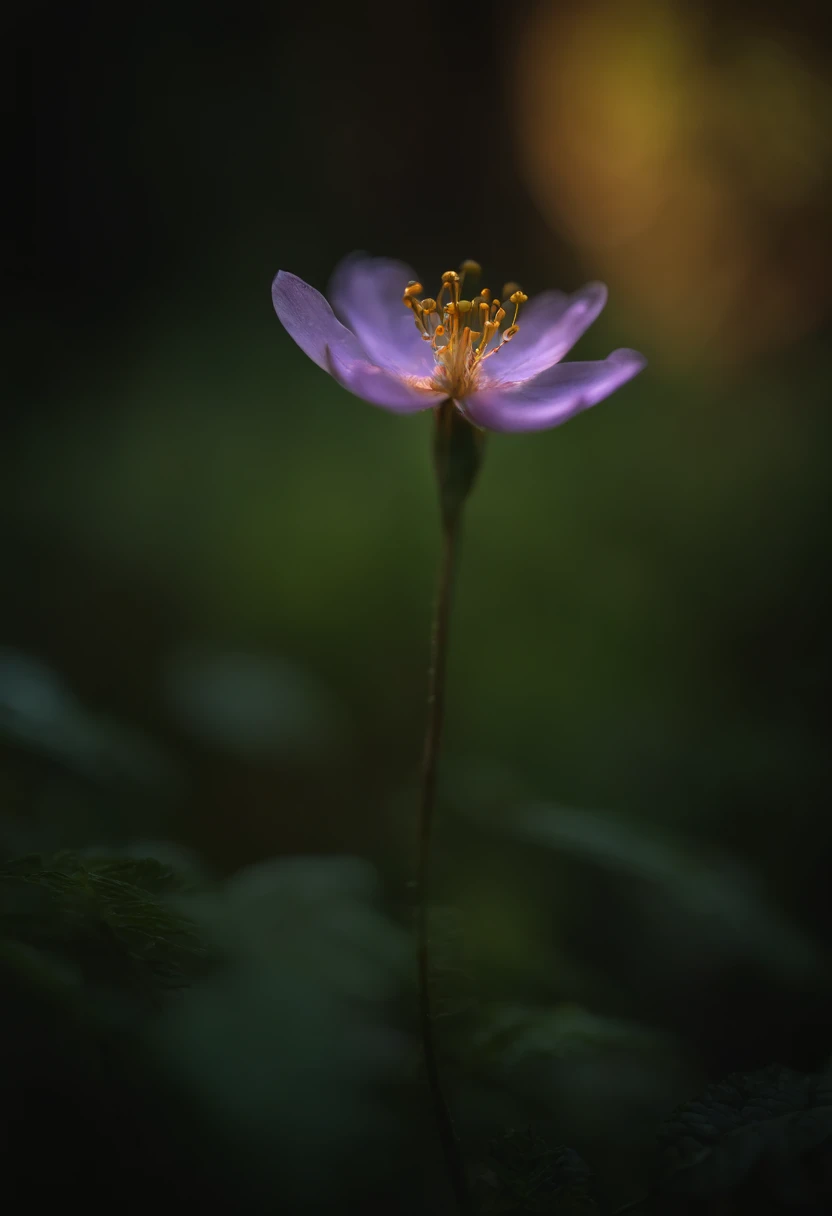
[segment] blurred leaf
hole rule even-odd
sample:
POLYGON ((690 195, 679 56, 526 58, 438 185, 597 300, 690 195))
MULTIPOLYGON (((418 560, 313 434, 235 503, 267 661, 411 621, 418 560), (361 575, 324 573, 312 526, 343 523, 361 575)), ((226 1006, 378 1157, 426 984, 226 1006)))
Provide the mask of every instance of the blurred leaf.
POLYGON ((552 1007, 513 1004, 479 1008, 477 1018, 450 1037, 449 1054, 461 1073, 461 1086, 481 1096, 467 1108, 468 1123, 488 1133, 479 1108, 490 1108, 499 1121, 507 1123, 530 1116, 546 1123, 552 1142, 568 1137, 590 1152, 597 1169, 616 1182, 621 1196, 643 1184, 651 1163, 651 1146, 656 1126, 664 1112, 697 1084, 699 1076, 684 1044, 671 1035, 644 1025, 597 1014, 576 1005, 566 1003, 552 1007))
POLYGON ((88 713, 54 672, 37 658, 13 650, 1 650, 0 655, 0 739, 6 739, 17 747, 49 759, 91 780, 100 781, 119 780, 145 784, 169 784, 175 782, 176 774, 169 760, 155 744, 146 739, 137 731, 88 713))
POLYGON ((563 1004, 551 1009, 509 1005, 498 1006, 486 1011, 480 1029, 471 1036, 471 1050, 484 1061, 490 1061, 501 1069, 508 1069, 539 1059, 564 1058, 578 1054, 596 1054, 600 1051, 619 1050, 653 1053, 659 1044, 669 1045, 669 1037, 636 1024, 594 1014, 574 1004, 563 1004))
MULTIPOLYGON (((151 857, 140 858, 84 856, 82 865, 88 870, 92 872, 100 879, 109 879, 115 882, 139 887, 155 895, 163 895, 183 890, 183 882, 180 876, 175 874, 171 866, 151 857)), ((76 856, 71 853, 57 854, 56 863, 66 856, 70 865, 76 864, 76 856)))
POLYGON ((133 987, 144 983, 143 977, 162 987, 184 986, 205 964, 207 950, 193 923, 162 899, 181 887, 171 868, 151 858, 82 857, 65 851, 50 858, 31 856, 0 865, 0 934, 13 945, 42 953, 45 962, 54 956, 79 968, 86 979, 103 987, 133 987))
POLYGON ((246 756, 262 757, 312 755, 334 748, 344 726, 337 706, 327 689, 297 665, 273 655, 216 650, 193 647, 174 654, 169 661, 165 679, 167 698, 178 717, 191 732, 212 744, 246 756))
POLYGON ((341 1194, 361 1167, 359 1157, 369 1143, 384 1147, 373 1156, 379 1173, 390 1167, 403 1145, 385 1100, 385 1086, 407 1078, 410 1044, 391 1023, 391 1007, 411 969, 407 938, 379 911, 379 884, 372 867, 356 858, 296 857, 260 864, 236 874, 215 891, 181 897, 179 903, 221 950, 221 964, 166 1010, 153 1029, 156 1051, 208 1111, 248 1172, 275 1174, 293 1203, 312 1203, 341 1194))
POLYGON ((643 825, 630 825, 619 816, 551 804, 516 807, 509 816, 489 819, 497 829, 581 859, 658 891, 664 908, 654 927, 658 932, 667 924, 669 903, 687 923, 684 938, 688 950, 697 942, 712 954, 741 954, 786 976, 803 977, 817 972, 825 966, 822 952, 769 904, 748 871, 722 857, 697 857, 694 846, 680 846, 648 832, 643 825))
POLYGON ((508 1130, 490 1143, 488 1162, 475 1171, 475 1193, 482 1216, 518 1216, 522 1214, 551 1213, 561 1216, 592 1216, 599 1211, 591 1192, 591 1173, 576 1151, 564 1146, 551 1147, 530 1128, 508 1130))
POLYGON ((9 987, 9 977, 14 976, 17 984, 23 985, 32 992, 52 994, 59 999, 73 989, 81 988, 83 982, 79 967, 24 942, 0 937, 0 970, 3 974, 4 991, 9 987))
POLYGON ((47 665, 24 653, 7 649, 0 652, 0 723, 4 730, 35 741, 48 736, 49 731, 62 723, 75 708, 70 694, 54 673, 47 665))
POLYGON ((763 1170, 768 1187, 782 1203, 811 1203, 817 1200, 802 1161, 807 1153, 832 1139, 832 1076, 807 1075, 775 1064, 752 1074, 734 1074, 707 1089, 700 1099, 683 1104, 668 1118, 659 1136, 660 1156, 658 1189, 659 1194, 713 1197, 738 1187, 754 1171, 763 1170))

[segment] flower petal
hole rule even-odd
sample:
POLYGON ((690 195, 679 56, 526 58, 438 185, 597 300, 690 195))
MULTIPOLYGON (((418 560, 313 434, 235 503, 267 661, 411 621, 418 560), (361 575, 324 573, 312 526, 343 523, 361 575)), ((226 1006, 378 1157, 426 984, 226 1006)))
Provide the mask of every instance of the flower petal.
POLYGON ((372 362, 389 370, 417 376, 431 375, 435 365, 430 344, 423 340, 415 326, 413 313, 402 304, 402 296, 407 283, 416 277, 411 267, 397 261, 355 253, 346 258, 335 268, 328 292, 335 311, 358 338, 372 362))
POLYGON ((645 357, 633 350, 618 349, 602 361, 559 364, 540 374, 536 379, 512 386, 491 385, 480 391, 471 394, 461 402, 466 413, 477 426, 500 432, 521 432, 548 429, 558 426, 582 410, 598 403, 641 371, 646 364, 645 357))
POLYGON ((532 378, 555 364, 567 353, 603 310, 607 297, 607 289, 604 284, 593 281, 571 295, 556 291, 542 293, 520 309, 518 334, 483 364, 482 373, 488 383, 517 383, 532 378))
POLYGON ((286 271, 279 271, 272 284, 272 301, 278 317, 289 334, 307 355, 320 367, 329 372, 330 368, 327 358, 327 350, 342 350, 347 357, 364 358, 364 353, 358 340, 335 316, 328 302, 320 293, 300 278, 286 271))
POLYGON ((424 377, 420 383, 415 378, 398 375, 375 365, 362 357, 354 357, 341 346, 330 349, 327 369, 342 386, 355 395, 370 403, 398 413, 410 413, 431 408, 446 399, 447 394, 433 390, 428 379, 424 377))

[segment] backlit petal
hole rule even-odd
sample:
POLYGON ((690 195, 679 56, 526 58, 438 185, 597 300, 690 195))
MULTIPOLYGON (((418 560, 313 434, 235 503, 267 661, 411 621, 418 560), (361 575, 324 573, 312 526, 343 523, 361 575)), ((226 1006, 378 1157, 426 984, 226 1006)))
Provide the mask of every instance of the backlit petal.
POLYGON ((398 261, 357 253, 345 258, 335 270, 328 291, 334 310, 358 338, 371 361, 389 370, 417 376, 427 376, 432 373, 434 362, 430 344, 422 339, 416 327, 413 314, 401 301, 406 284, 416 277, 413 269, 398 261))
POLYGON ((534 380, 511 386, 492 385, 465 398, 461 403, 470 419, 477 425, 494 431, 519 432, 542 430, 558 426, 579 412, 598 403, 636 375, 646 364, 645 358, 635 350, 619 349, 602 361, 560 363, 542 373, 534 380))
POLYGON ((556 291, 542 293, 520 308, 518 333, 482 364, 481 375, 484 383, 515 383, 533 378, 563 358, 603 310, 607 297, 607 289, 603 283, 590 283, 571 295, 556 291))
POLYGON ((352 357, 341 347, 330 350, 328 370, 341 385, 355 395, 372 404, 399 413, 410 413, 431 408, 446 399, 446 394, 431 389, 429 379, 423 377, 420 383, 414 378, 406 378, 379 367, 362 357, 352 357))
POLYGON ((286 271, 279 271, 272 284, 272 300, 277 315, 287 331, 304 352, 321 368, 330 372, 327 349, 343 351, 346 357, 363 358, 364 353, 357 338, 337 319, 325 298, 316 290, 300 278, 286 271))

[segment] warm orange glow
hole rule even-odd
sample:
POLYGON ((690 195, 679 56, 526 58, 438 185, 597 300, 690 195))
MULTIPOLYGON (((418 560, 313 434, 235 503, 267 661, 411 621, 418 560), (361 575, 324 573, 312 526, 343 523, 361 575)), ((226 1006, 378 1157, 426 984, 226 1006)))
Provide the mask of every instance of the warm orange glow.
POLYGON ((616 299, 638 310, 663 347, 678 358, 743 359, 799 337, 816 325, 829 298, 829 200, 832 163, 832 89, 828 65, 809 65, 809 53, 757 28, 712 28, 713 19, 671 0, 591 0, 570 14, 544 5, 520 34, 515 65, 518 139, 530 189, 549 220, 585 255, 588 272, 611 283, 616 299))

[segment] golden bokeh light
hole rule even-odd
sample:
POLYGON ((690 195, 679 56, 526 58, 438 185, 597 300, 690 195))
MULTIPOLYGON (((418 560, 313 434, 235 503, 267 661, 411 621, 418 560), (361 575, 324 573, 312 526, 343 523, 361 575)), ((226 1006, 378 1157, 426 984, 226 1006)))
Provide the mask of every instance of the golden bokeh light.
POLYGON ((714 17, 672 0, 590 0, 574 12, 542 4, 519 34, 513 70, 521 161, 531 193, 553 227, 575 245, 593 277, 606 278, 620 302, 637 311, 657 336, 656 346, 678 361, 705 357, 712 362, 741 362, 758 353, 791 343, 816 327, 829 300, 830 213, 832 166, 832 89, 830 64, 818 62, 810 45, 760 27, 718 26, 714 17))

